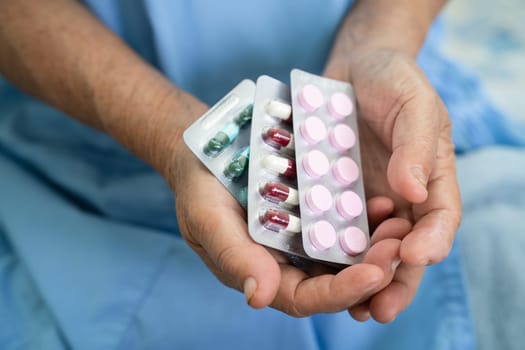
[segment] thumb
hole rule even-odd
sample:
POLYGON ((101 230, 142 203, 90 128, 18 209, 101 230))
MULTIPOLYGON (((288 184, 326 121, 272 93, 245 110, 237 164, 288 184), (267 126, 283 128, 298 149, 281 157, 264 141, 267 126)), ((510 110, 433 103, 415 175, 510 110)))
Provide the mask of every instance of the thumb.
POLYGON ((421 96, 417 95, 402 106, 395 120, 392 133, 392 148, 393 152, 388 167, 387 174, 388 180, 393 190, 412 203, 422 203, 428 198, 427 183, 435 162, 436 158, 440 124, 439 107, 439 101, 431 95, 430 97, 421 96))
POLYGON ((281 276, 278 263, 268 250, 252 241, 247 232, 247 225, 238 213, 221 213, 218 217, 217 212, 209 215, 200 224, 204 223, 199 232, 195 232, 194 237, 206 252, 214 266, 219 279, 230 286, 244 292, 248 304, 255 308, 261 308, 269 305, 274 299, 279 288, 281 276))

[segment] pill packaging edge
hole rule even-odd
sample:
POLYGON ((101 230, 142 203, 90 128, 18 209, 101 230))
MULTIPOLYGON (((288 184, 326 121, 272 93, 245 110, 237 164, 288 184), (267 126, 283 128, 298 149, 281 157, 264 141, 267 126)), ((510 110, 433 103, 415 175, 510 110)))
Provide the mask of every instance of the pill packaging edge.
POLYGON ((343 154, 337 154, 330 145, 328 136, 318 144, 313 146, 309 145, 299 136, 301 124, 307 117, 315 115, 321 118, 329 131, 333 125, 343 123, 340 121, 331 120, 330 117, 322 118, 320 114, 329 115, 326 105, 326 102, 333 92, 342 92, 350 97, 355 106, 355 96, 350 84, 314 75, 294 68, 291 74, 291 86, 292 108, 294 116, 294 129, 299 196, 304 249, 311 258, 335 263, 352 265, 361 261, 369 247, 370 241, 366 210, 366 200, 362 175, 360 151, 359 146, 356 112, 355 107, 350 116, 344 121, 353 131, 356 138, 355 145, 343 154), (305 172, 302 166, 302 158, 310 151, 315 149, 329 153, 330 167, 329 174, 332 170, 332 163, 339 157, 343 155, 348 156, 357 163, 359 170, 359 177, 354 183, 348 186, 343 186, 332 181, 326 181, 326 175, 320 179, 312 180, 305 172), (355 192, 361 199, 364 208, 361 214, 349 222, 343 221, 336 211, 335 205, 336 193, 341 192, 343 188, 355 192), (308 234, 310 226, 321 218, 328 221, 334 226, 337 235, 337 239, 334 245, 326 250, 318 250, 311 246, 308 234), (306 191, 319 182, 329 189, 334 199, 331 209, 323 215, 316 216, 308 208, 305 197, 306 191), (367 247, 363 252, 355 256, 347 255, 340 247, 339 238, 341 230, 349 226, 355 226, 365 233, 367 240, 367 247), (301 106, 298 100, 298 94, 302 87, 308 84, 314 84, 321 88, 325 102, 316 112, 307 112, 301 106))
POLYGON ((228 178, 224 173, 225 169, 236 155, 240 151, 249 146, 250 140, 251 122, 240 128, 239 132, 235 140, 222 151, 215 156, 209 156, 204 151, 204 147, 215 134, 223 129, 227 123, 231 122, 244 110, 253 103, 255 92, 255 84, 252 80, 246 79, 238 84, 220 100, 215 104, 204 114, 187 128, 183 135, 184 142, 197 157, 208 169, 226 188, 243 207, 246 208, 246 197, 248 178, 248 169, 245 170, 243 175, 235 180, 228 178))
POLYGON ((276 100, 290 104, 290 90, 288 86, 273 78, 263 75, 257 81, 252 121, 250 144, 250 158, 248 192, 248 225, 250 236, 257 242, 266 246, 285 252, 310 259, 303 249, 301 233, 275 232, 264 227, 260 220, 260 213, 266 209, 275 209, 299 217, 299 208, 275 203, 265 200, 260 193, 260 184, 270 181, 278 182, 297 189, 297 178, 286 179, 270 172, 263 166, 263 159, 269 155, 277 155, 294 161, 294 151, 272 149, 263 139, 263 131, 268 127, 278 127, 293 133, 292 124, 280 120, 269 115, 266 110, 269 102, 276 100))

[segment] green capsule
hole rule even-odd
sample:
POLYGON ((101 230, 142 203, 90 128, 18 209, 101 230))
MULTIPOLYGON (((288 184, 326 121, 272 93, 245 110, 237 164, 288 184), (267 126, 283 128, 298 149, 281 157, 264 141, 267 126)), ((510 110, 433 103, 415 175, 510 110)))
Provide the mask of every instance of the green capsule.
POLYGON ((240 113, 234 120, 237 125, 242 128, 246 125, 251 122, 252 118, 253 110, 253 104, 250 104, 240 112, 240 113))
POLYGON ((207 143, 203 148, 203 152, 207 155, 211 157, 215 156, 221 152, 235 140, 239 133, 239 126, 235 123, 228 123, 211 139, 207 143))
POLYGON ((233 180, 240 178, 244 173, 248 166, 249 158, 249 146, 243 149, 242 149, 234 155, 231 162, 227 165, 223 172, 225 176, 233 180))

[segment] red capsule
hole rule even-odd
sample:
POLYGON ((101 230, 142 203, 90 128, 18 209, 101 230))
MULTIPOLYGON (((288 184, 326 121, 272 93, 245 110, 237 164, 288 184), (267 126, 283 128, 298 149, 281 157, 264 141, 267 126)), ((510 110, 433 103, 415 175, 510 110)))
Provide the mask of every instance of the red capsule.
POLYGON ((279 232, 283 230, 294 233, 302 232, 301 231, 300 219, 283 211, 272 209, 267 209, 260 216, 260 221, 263 226, 267 229, 275 232, 279 232))
POLYGON ((263 140, 269 145, 277 149, 281 149, 282 147, 287 148, 293 150, 294 148, 293 140, 293 136, 291 133, 284 129, 273 127, 271 128, 265 129, 262 135, 263 140))
POLYGON ((260 187, 260 193, 263 198, 271 202, 276 203, 283 203, 289 205, 295 206, 299 204, 298 194, 297 190, 289 187, 283 184, 276 182, 267 182, 260 187))

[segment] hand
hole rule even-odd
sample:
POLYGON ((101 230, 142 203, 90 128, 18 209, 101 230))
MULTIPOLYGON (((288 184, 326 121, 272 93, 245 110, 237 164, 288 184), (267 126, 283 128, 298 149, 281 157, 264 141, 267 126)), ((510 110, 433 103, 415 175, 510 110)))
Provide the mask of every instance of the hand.
POLYGON ((391 215, 408 219, 415 225, 405 236, 384 229, 373 236, 373 243, 378 244, 384 239, 402 239, 400 250, 401 264, 396 273, 392 283, 365 303, 350 309, 355 319, 365 320, 371 315, 379 321, 386 322, 391 320, 409 304, 415 293, 422 277, 424 266, 442 261, 448 254, 461 219, 460 197, 456 178, 454 149, 451 139, 451 124, 444 105, 412 57, 395 49, 369 48, 361 52, 356 50, 347 55, 333 56, 327 66, 324 74, 332 78, 351 82, 355 89, 359 120, 359 128, 366 192, 368 197, 384 197, 392 199, 393 205, 390 209, 385 206, 383 214, 385 218, 391 215))
MULTIPOLYGON (((274 250, 268 249, 254 242, 248 233, 244 210, 218 181, 179 140, 175 148, 171 165, 165 175, 175 192, 177 215, 181 232, 184 238, 190 246, 202 259, 219 280, 228 286, 244 292, 249 305, 258 309, 269 305, 286 313, 298 317, 323 312, 334 312, 347 309, 364 301, 390 283, 399 260, 400 241, 396 239, 385 239, 375 245, 368 253, 363 263, 345 269, 336 274, 321 265, 315 264, 311 272, 307 273, 293 266, 284 255, 274 250)), ((370 213, 380 215, 385 211, 384 207, 392 207, 388 200, 371 202, 370 213)), ((193 99, 189 99, 186 105, 195 118, 207 108, 193 99)), ((399 235, 407 234, 393 228, 388 232, 395 232, 399 235)))

